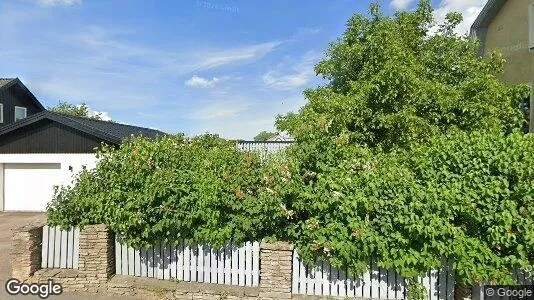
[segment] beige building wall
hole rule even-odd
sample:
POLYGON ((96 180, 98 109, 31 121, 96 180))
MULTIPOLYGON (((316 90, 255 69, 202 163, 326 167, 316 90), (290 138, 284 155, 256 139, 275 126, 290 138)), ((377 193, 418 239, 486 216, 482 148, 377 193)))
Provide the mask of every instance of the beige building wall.
POLYGON ((508 0, 488 27, 485 46, 485 52, 497 49, 502 53, 506 60, 503 77, 506 82, 513 83, 530 83, 534 82, 534 50, 529 50, 529 13, 529 6, 534 5, 534 0, 508 0))
POLYGON ((534 49, 531 50, 534 27, 534 0, 508 0, 504 5, 488 27, 484 48, 486 53, 493 50, 499 50, 503 55, 506 60, 502 77, 504 81, 512 84, 525 83, 531 85, 530 112, 530 126, 529 131, 534 133, 534 49))
POLYGON ((506 82, 513 83, 530 83, 534 82, 534 51, 529 49, 529 6, 534 4, 534 0, 508 0, 504 5, 488 27, 488 32, 486 37, 485 52, 497 49, 502 53, 506 60, 503 77, 506 82))

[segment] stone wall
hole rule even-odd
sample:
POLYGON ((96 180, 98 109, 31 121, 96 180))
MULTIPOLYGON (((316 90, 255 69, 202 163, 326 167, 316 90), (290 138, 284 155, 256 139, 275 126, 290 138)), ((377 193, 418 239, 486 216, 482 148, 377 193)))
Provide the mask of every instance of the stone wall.
POLYGON ((11 257, 12 271, 11 276, 14 278, 26 278, 32 276, 41 266, 41 254, 42 232, 42 224, 31 224, 17 229, 13 231, 11 251, 11 257))
POLYGON ((180 282, 128 276, 115 275, 115 241, 114 234, 106 229, 104 225, 95 225, 87 226, 80 232, 79 247, 79 269, 41 269, 41 257, 42 225, 32 225, 17 229, 13 233, 12 258, 12 267, 13 277, 28 282, 38 282, 45 283, 50 279, 62 285, 65 292, 71 292, 88 294, 104 294, 116 296, 126 295, 135 296, 141 299, 291 299, 292 257, 293 246, 289 244, 280 242, 274 244, 262 243, 260 247, 260 282, 259 287, 248 287, 187 282, 180 282))

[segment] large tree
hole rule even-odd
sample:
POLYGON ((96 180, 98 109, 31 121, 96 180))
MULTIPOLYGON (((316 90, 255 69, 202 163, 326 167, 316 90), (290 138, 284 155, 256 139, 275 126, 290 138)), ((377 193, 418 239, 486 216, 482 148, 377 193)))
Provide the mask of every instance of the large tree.
POLYGON ((286 130, 299 141, 320 135, 349 138, 350 142, 376 148, 391 149, 397 147, 408 147, 412 144, 427 140, 434 136, 455 130, 468 131, 479 130, 508 131, 520 127, 524 121, 519 107, 521 101, 529 94, 526 86, 507 86, 497 76, 502 70, 504 61, 500 53, 491 53, 482 58, 478 56, 478 43, 469 38, 454 36, 454 29, 461 20, 461 15, 454 13, 449 14, 444 24, 434 27, 430 1, 421 1, 415 12, 399 12, 392 17, 383 15, 376 4, 372 6, 370 17, 358 13, 348 21, 346 30, 342 37, 332 43, 326 53, 326 58, 316 66, 316 73, 330 81, 324 86, 304 91, 308 102, 297 114, 287 115, 278 119, 279 129, 286 130))
MULTIPOLYGON (((525 123, 519 104, 529 91, 525 86, 507 86, 498 77, 504 62, 499 52, 478 57, 478 42, 453 34, 462 17, 452 12, 443 24, 434 25, 430 1, 422 0, 414 12, 398 12, 393 16, 383 15, 377 5, 372 5, 369 16, 357 14, 348 21, 345 33, 328 48, 325 59, 316 66, 316 72, 328 80, 326 85, 304 91, 308 102, 299 112, 278 117, 278 129, 288 131, 298 141, 267 177, 273 179, 268 188, 272 197, 283 199, 288 218, 295 226, 289 238, 296 242, 302 257, 312 260, 319 257, 358 274, 367 268, 369 259, 375 259, 379 266, 392 269, 415 283, 416 277, 441 266, 443 257, 454 261, 457 282, 465 284, 481 283, 486 281, 513 282, 510 271, 514 269, 532 270, 534 258, 534 174, 532 170, 534 155, 528 149, 534 146, 534 137, 515 132, 525 123)), ((411 297, 421 298, 417 292, 416 284, 410 288, 411 297)))

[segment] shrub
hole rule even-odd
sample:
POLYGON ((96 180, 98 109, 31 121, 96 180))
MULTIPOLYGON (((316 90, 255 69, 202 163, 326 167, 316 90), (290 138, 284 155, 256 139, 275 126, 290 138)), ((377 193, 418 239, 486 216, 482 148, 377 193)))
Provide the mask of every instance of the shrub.
POLYGON ((287 159, 280 169, 279 178, 270 188, 276 191, 278 197, 285 200, 295 226, 293 238, 303 257, 311 263, 317 258, 328 259, 334 266, 348 268, 352 273, 360 274, 368 268, 368 260, 375 257, 379 266, 394 270, 406 278, 420 276, 432 269, 441 267, 443 258, 453 259, 457 282, 469 284, 490 281, 508 283, 512 281, 510 271, 516 269, 533 270, 534 262, 534 146, 534 136, 515 133, 510 135, 481 133, 457 133, 451 135, 432 139, 428 145, 420 145, 409 151, 401 150, 388 153, 372 154, 370 150, 340 141, 336 144, 314 144, 316 148, 300 146, 291 148, 287 159), (313 152, 316 160, 303 160, 313 152))
POLYGON ((134 245, 145 245, 160 241, 176 242, 181 238, 198 242, 208 242, 214 245, 221 245, 231 239, 237 242, 262 238, 274 231, 273 227, 279 227, 278 220, 283 217, 277 199, 266 197, 261 202, 257 200, 261 179, 262 168, 257 154, 236 151, 234 143, 209 135, 188 139, 179 135, 162 137, 155 141, 142 138, 134 138, 125 142, 117 149, 105 146, 98 153, 99 160, 95 169, 81 172, 74 185, 60 189, 48 208, 48 220, 50 224, 64 226, 83 226, 89 224, 103 223, 124 238, 127 243, 134 245))

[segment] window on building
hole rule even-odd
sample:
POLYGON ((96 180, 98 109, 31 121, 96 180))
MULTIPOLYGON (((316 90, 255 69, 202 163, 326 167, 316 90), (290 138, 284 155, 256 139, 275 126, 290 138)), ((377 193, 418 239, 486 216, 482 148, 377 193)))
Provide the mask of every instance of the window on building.
POLYGON ((15 113, 14 120, 17 121, 26 118, 27 114, 27 109, 24 107, 15 106, 15 113))

